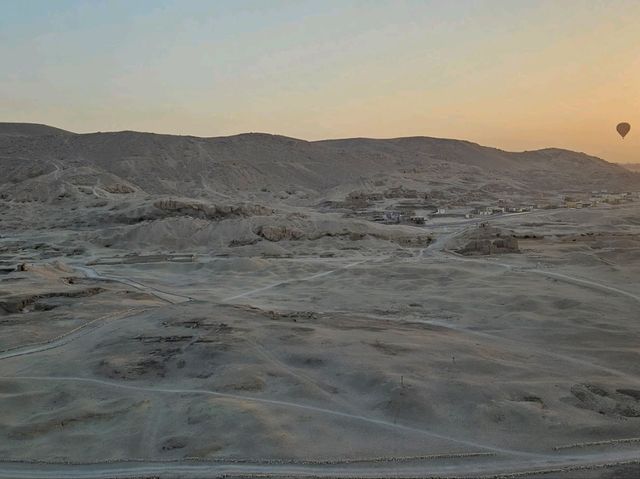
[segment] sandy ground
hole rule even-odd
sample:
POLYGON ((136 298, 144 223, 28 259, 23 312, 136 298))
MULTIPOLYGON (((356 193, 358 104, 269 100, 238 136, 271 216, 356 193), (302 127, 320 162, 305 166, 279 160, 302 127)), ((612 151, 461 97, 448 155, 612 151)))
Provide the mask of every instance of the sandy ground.
POLYGON ((122 262, 122 252, 84 245, 83 250, 70 255, 67 248, 45 258, 31 246, 38 241, 58 245, 65 232, 55 229, 4 237, 0 279, 0 423, 0 477, 204 477, 257 475, 357 477, 492 476, 509 473, 529 478, 534 470, 546 477, 636 477, 640 450, 640 322, 640 206, 633 205, 584 211, 568 210, 515 215, 492 222, 520 236, 520 253, 465 257, 448 251, 459 235, 473 234, 474 221, 423 228, 436 240, 429 246, 326 238, 278 243, 287 255, 252 255, 250 247, 221 255, 179 250, 180 257, 133 256, 122 262), (24 271, 11 271, 18 262, 28 263, 24 271))

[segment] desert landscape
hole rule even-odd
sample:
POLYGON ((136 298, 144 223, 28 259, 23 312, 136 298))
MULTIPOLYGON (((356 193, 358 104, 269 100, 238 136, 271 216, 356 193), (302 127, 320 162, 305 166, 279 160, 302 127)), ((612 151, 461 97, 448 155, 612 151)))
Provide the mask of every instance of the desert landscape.
POLYGON ((352 139, 311 142, 261 133, 211 138, 131 132, 78 134, 43 125, 2 123, 0 135, 0 478, 266 477, 637 477, 640 460, 640 174, 586 154, 556 149, 512 153, 463 141, 420 137, 383 140, 352 139))

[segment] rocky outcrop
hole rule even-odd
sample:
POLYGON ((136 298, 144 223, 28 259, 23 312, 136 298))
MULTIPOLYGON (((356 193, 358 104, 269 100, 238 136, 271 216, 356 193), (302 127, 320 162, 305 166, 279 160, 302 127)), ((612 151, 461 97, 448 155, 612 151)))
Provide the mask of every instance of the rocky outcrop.
POLYGON ((483 223, 477 227, 467 230, 465 235, 461 237, 457 248, 454 248, 457 252, 466 255, 486 255, 512 253, 519 253, 519 249, 518 240, 512 232, 491 226, 487 223, 483 223))
POLYGON ((211 204, 192 200, 170 199, 162 199, 153 203, 153 206, 166 214, 163 216, 188 216, 205 219, 219 220, 232 217, 267 216, 273 214, 273 209, 258 205, 243 204, 235 205, 229 205, 211 204))
POLYGON ((43 276, 59 276, 73 273, 76 271, 70 266, 61 261, 56 261, 45 263, 21 263, 16 266, 16 271, 21 272, 31 272, 43 276))
POLYGON ((423 193, 421 193, 416 190, 412 189, 408 189, 402 186, 398 186, 385 190, 384 195, 385 198, 390 198, 394 199, 403 198, 417 198, 421 197, 424 198, 427 196, 423 193))
POLYGON ((269 241, 275 242, 285 240, 298 240, 305 237, 305 233, 300 229, 293 227, 284 226, 262 225, 255 232, 257 235, 269 241))
POLYGON ((587 383, 583 383, 571 386, 571 392, 575 399, 573 402, 575 407, 590 410, 601 415, 615 416, 626 418, 640 418, 640 391, 631 389, 623 389, 613 390, 606 387, 587 383))
POLYGON ((459 252, 466 255, 474 255, 472 254, 487 255, 509 253, 515 253, 519 252, 518 242, 516 238, 510 237, 505 238, 490 238, 474 240, 469 241, 459 252))
POLYGON ((114 194, 127 194, 135 192, 136 190, 130 186, 125 184, 115 183, 117 184, 113 184, 102 187, 106 192, 114 194))
POLYGON ((427 235, 403 235, 395 233, 383 234, 379 231, 355 231, 344 228, 340 230, 330 230, 307 232, 294 226, 274 225, 263 225, 253 231, 256 235, 269 241, 276 242, 281 241, 306 239, 312 241, 319 240, 323 238, 342 238, 351 241, 361 241, 367 239, 375 239, 394 242, 402 246, 409 247, 427 246, 431 241, 431 237, 427 235))
POLYGON ((71 298, 92 296, 103 292, 104 288, 94 287, 79 289, 64 291, 48 292, 44 292, 36 294, 30 294, 14 295, 0 299, 0 312, 12 314, 30 311, 32 309, 38 310, 39 309, 46 310, 50 308, 46 305, 40 305, 37 303, 41 300, 50 298, 63 297, 71 298))

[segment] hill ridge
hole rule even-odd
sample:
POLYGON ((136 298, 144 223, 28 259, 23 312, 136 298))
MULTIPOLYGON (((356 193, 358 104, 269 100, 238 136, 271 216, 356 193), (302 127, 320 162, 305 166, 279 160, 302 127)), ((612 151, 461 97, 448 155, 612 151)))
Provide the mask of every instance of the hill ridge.
MULTIPOLYGON (((581 153, 553 148, 526 152, 510 152, 463 140, 416 137, 389 139, 354 139, 307 141, 278 135, 252 133, 210 138, 149 133, 131 131, 75 134, 40 126, 31 134, 0 134, 0 160, 4 174, 0 181, 0 194, 13 198, 43 198, 37 191, 51 191, 51 197, 77 190, 74 181, 99 187, 104 181, 116 189, 135 189, 148 194, 176 194, 188 197, 235 197, 269 191, 286 198, 292 191, 306 197, 325 198, 329 195, 344 195, 363 187, 374 190, 402 186, 416 190, 452 190, 446 196, 459 197, 465 192, 476 196, 482 191, 518 191, 530 193, 583 189, 640 190, 640 175, 613 163, 581 153), (71 174, 81 168, 84 174, 71 174), (61 171, 67 175, 63 181, 61 171)), ((0 132, 12 129, 0 123, 0 132)))
POLYGON ((425 135, 417 135, 394 137, 365 137, 359 136, 353 137, 330 138, 315 140, 309 140, 275 133, 261 132, 242 132, 229 135, 207 136, 202 136, 187 134, 164 133, 158 132, 133 130, 129 129, 106 131, 97 131, 81 133, 73 132, 49 125, 40 123, 18 122, 0 122, 0 135, 13 127, 36 127, 60 134, 67 134, 80 136, 93 135, 109 135, 128 134, 145 135, 165 137, 186 138, 202 140, 215 140, 249 138, 274 138, 294 141, 311 144, 325 144, 362 141, 375 143, 394 142, 405 142, 420 140, 429 141, 462 143, 483 148, 495 150, 505 153, 512 154, 546 152, 565 152, 584 155, 602 160, 612 164, 617 164, 587 153, 560 147, 547 147, 531 150, 508 150, 464 139, 437 137, 425 135))
POLYGON ((73 135, 75 133, 45 124, 40 123, 18 122, 0 122, 0 135, 25 136, 65 135, 73 135))

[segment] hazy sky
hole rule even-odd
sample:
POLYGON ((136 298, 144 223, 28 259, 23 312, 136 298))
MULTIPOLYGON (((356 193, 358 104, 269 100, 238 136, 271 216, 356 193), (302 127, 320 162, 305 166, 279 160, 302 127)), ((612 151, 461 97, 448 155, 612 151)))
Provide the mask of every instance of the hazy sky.
POLYGON ((361 136, 388 137, 420 135, 459 138, 512 150, 557 146, 588 152, 612 161, 640 161, 640 0, 619 1, 573 0, 409 1, 145 0, 83 1, 73 0, 0 0, 0 121, 41 122, 80 132, 133 129, 145 131, 216 136, 257 130, 308 139, 361 136), (624 141, 616 135, 615 124, 626 120, 635 127, 624 141))

